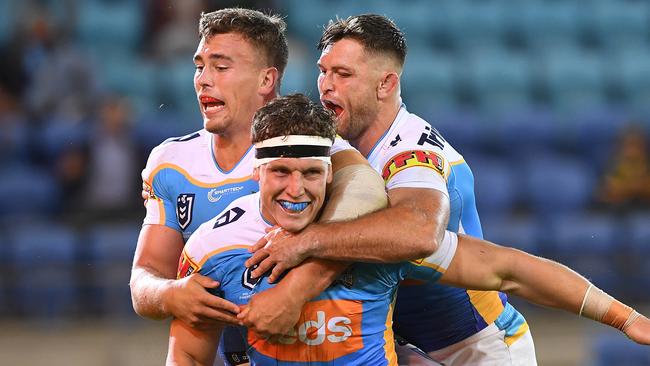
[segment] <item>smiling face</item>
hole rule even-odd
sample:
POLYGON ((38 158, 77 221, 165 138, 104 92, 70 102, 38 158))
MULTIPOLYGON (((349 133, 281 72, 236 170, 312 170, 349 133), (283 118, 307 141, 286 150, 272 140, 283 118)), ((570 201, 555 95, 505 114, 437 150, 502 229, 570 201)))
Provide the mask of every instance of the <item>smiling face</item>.
POLYGON ((318 62, 319 71, 318 86, 321 102, 325 107, 334 111, 337 117, 337 133, 346 139, 354 141, 374 122, 378 114, 378 107, 377 88, 381 80, 381 73, 377 63, 377 56, 369 54, 358 41, 348 38, 344 38, 324 48, 318 62))
POLYGON ((325 198, 326 184, 331 181, 331 166, 322 160, 305 158, 284 158, 275 160, 256 168, 253 175, 254 179, 259 180, 261 208, 262 214, 266 220, 291 232, 298 232, 315 220, 323 204, 325 198))
POLYGON ((230 128, 249 128, 255 111, 265 104, 265 89, 263 83, 265 73, 268 69, 264 64, 264 59, 248 40, 238 33, 216 34, 208 38, 202 38, 198 46, 194 59, 196 70, 194 76, 194 86, 204 123, 204 128, 211 133, 221 134, 228 133, 230 128))

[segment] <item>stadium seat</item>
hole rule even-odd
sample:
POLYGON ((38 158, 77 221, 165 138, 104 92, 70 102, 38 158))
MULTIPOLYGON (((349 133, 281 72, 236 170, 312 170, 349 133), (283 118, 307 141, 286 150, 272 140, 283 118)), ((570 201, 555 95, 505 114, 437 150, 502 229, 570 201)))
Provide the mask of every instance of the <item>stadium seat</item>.
POLYGON ((650 30, 650 19, 647 17, 650 12, 650 7, 646 1, 596 1, 590 8, 591 12, 586 12, 589 16, 590 24, 585 24, 585 27, 593 31, 605 49, 605 52, 615 52, 618 50, 640 45, 645 45, 647 48, 647 37, 650 30))
POLYGON ((614 331, 610 331, 599 335, 593 340, 591 347, 591 351, 593 355, 595 366, 609 366, 613 365, 620 366, 642 366, 650 364, 650 349, 641 345, 636 344, 618 332, 614 331))
POLYGON ((519 187, 511 166, 504 159, 490 158, 486 158, 482 156, 478 156, 470 160, 465 159, 470 165, 474 174, 475 182, 475 189, 477 205, 478 210, 482 217, 494 215, 506 215, 513 212, 519 199, 519 187))
POLYGON ((131 271, 131 265, 138 237, 140 226, 131 224, 104 224, 92 228, 89 233, 87 258, 90 264, 92 283, 87 294, 91 297, 87 302, 97 309, 101 314, 109 316, 129 316, 134 314, 128 285, 131 271))
POLYGON ((574 109, 590 107, 602 104, 605 100, 605 82, 603 61, 597 53, 583 51, 576 48, 554 48, 553 52, 547 54, 542 58, 544 80, 551 96, 552 102, 557 109, 570 111, 574 109))
POLYGON ((31 224, 23 224, 10 228, 8 235, 11 242, 11 264, 14 281, 12 285, 15 296, 13 300, 22 314, 31 317, 56 320, 61 317, 74 315, 79 310, 78 290, 81 279, 77 277, 77 254, 76 250, 78 243, 77 232, 66 226, 49 222, 35 222, 31 224))
POLYGON ((436 53, 429 49, 423 48, 415 48, 409 52, 402 77, 402 94, 403 100, 411 111, 417 114, 426 115, 432 111, 449 108, 455 104, 455 81, 456 72, 453 59, 449 55, 436 53))
POLYGON ((576 212, 581 211, 588 207, 592 199, 595 182, 595 178, 591 169, 586 163, 570 155, 562 155, 551 153, 532 153, 525 158, 521 169, 523 187, 522 192, 524 198, 536 214, 546 217, 552 216, 560 212, 576 212))
POLYGON ((545 254, 544 249, 537 240, 540 234, 539 232, 540 228, 537 222, 532 217, 512 215, 505 213, 500 215, 495 213, 484 214, 479 208, 483 230, 484 238, 489 241, 502 245, 520 249, 535 255, 545 254))
POLYGON ((25 164, 21 165, 13 165, 7 166, 0 170, 0 203, 0 217, 27 215, 47 215, 56 212, 60 207, 61 201, 60 190, 54 177, 46 171, 25 164))
POLYGON ((144 33, 144 15, 142 2, 126 0, 111 1, 99 0, 90 0, 77 3, 76 30, 77 36, 85 48, 96 48, 103 49, 107 47, 121 47, 125 50, 134 51, 144 33))
POLYGON ((624 49, 617 53, 615 57, 615 66, 612 71, 617 82, 625 95, 626 103, 629 109, 647 112, 648 104, 648 100, 650 100, 650 63, 644 62, 650 58, 650 47, 646 46, 644 47, 632 47, 624 49))
POLYGON ((543 239, 553 251, 548 255, 566 265, 592 280, 594 284, 607 291, 619 290, 623 277, 618 265, 623 245, 617 241, 618 227, 614 215, 573 213, 575 214, 559 214, 549 221, 548 229, 543 231, 543 239))
POLYGON ((474 53, 468 56, 468 67, 466 72, 470 86, 479 97, 479 102, 483 110, 503 110, 508 111, 528 105, 531 101, 531 68, 528 56, 518 53, 489 50, 474 53))

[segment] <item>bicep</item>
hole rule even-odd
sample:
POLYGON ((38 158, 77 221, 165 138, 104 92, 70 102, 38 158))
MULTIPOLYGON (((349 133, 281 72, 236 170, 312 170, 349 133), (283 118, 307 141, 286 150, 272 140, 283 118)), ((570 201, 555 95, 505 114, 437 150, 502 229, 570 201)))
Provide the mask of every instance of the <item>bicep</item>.
POLYGON ((447 225, 449 218, 450 207, 448 195, 440 190, 425 188, 396 188, 388 190, 389 207, 401 207, 411 209, 418 214, 425 217, 427 222, 439 228, 440 234, 442 234, 447 225))
POLYGON ((144 225, 140 233, 134 257, 133 268, 142 267, 155 272, 159 275, 166 278, 175 278, 178 267, 179 260, 184 244, 181 233, 166 226, 160 225, 144 225))
POLYGON ((177 319, 173 319, 170 329, 169 341, 168 362, 175 362, 181 365, 190 364, 194 364, 191 362, 197 362, 201 365, 213 365, 217 347, 222 331, 222 326, 205 331, 196 329, 177 319))
POLYGON ((513 255, 514 250, 496 245, 487 241, 460 234, 458 236, 458 243, 455 255, 440 281, 441 283, 475 290, 500 290, 509 271, 512 265, 513 255))

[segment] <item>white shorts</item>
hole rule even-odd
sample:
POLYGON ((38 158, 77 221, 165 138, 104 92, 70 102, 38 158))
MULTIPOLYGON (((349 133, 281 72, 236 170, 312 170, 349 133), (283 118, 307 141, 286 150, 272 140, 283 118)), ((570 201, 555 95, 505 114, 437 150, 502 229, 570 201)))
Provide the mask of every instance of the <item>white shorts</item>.
POLYGON ((410 344, 401 345, 396 342, 395 345, 395 349, 398 359, 398 366, 443 366, 437 362, 432 359, 425 353, 416 347, 410 344))
POLYGON ((429 356, 445 366, 536 366, 537 364, 533 340, 529 329, 518 339, 509 346, 505 341, 505 330, 501 330, 493 323, 481 331, 462 341, 439 350, 427 353, 429 356))

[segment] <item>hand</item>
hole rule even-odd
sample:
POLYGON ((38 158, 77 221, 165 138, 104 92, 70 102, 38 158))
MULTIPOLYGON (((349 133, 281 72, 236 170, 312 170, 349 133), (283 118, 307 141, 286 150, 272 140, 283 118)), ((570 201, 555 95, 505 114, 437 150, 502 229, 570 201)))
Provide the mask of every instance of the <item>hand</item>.
POLYGON ((147 184, 143 182, 142 187, 141 196, 143 200, 143 203, 146 207, 146 204, 149 198, 150 198, 149 189, 150 189, 147 185, 147 184))
POLYGON ((179 319, 188 324, 192 327, 203 330, 211 329, 224 324, 237 325, 241 325, 236 316, 239 312, 238 306, 228 301, 209 293, 207 289, 219 287, 219 282, 213 280, 208 277, 196 273, 178 280, 171 280, 169 289, 163 296, 163 304, 166 310, 179 319))
POLYGON ((237 317, 248 329, 253 331, 260 337, 271 343, 277 343, 282 336, 288 334, 299 320, 304 303, 297 297, 289 294, 277 287, 274 287, 261 292, 251 297, 247 306, 243 308, 237 317))
POLYGON ((257 264, 259 266, 253 270, 251 274, 254 278, 260 277, 272 269, 271 273, 268 280, 270 283, 274 282, 286 271, 302 263, 308 256, 306 244, 310 242, 306 237, 305 230, 300 233, 291 233, 281 228, 276 228, 269 232, 252 247, 248 250, 254 252, 253 256, 246 261, 245 265, 250 268, 257 264))
POLYGON ((637 319, 628 326, 625 333, 628 337, 637 343, 645 345, 650 345, 650 321, 646 316, 640 315, 637 319))

